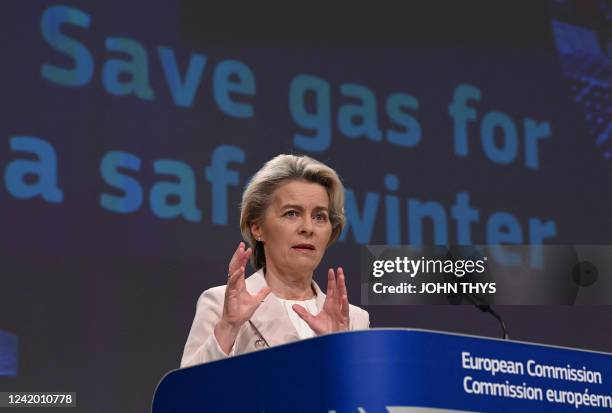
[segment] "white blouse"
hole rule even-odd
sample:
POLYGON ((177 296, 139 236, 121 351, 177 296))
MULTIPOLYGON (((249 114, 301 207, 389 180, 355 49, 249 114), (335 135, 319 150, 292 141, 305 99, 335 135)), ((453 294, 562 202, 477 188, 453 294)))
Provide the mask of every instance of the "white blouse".
POLYGON ((277 297, 285 309, 292 323, 296 329, 299 337, 303 339, 316 336, 314 332, 308 325, 292 308, 293 304, 298 304, 307 309, 310 314, 315 315, 319 313, 316 303, 316 297, 308 300, 290 300, 282 299, 277 297))

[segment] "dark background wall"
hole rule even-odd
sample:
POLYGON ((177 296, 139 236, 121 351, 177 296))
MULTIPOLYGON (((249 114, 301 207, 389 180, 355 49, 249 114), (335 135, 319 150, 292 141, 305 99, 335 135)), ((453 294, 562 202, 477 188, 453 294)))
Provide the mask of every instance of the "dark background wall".
MULTIPOLYGON (((170 369, 177 368, 200 292, 224 282, 228 259, 240 239, 238 206, 242 187, 263 162, 280 153, 305 153, 335 167, 347 187, 349 224, 340 242, 330 248, 315 276, 322 285, 327 266, 344 266, 349 276, 350 301, 359 305, 359 249, 362 244, 413 243, 420 241, 408 205, 429 202, 440 221, 424 220, 421 243, 458 242, 464 237, 452 212, 461 193, 479 217, 469 226, 471 243, 531 243, 530 220, 555 226, 546 244, 610 244, 611 120, 611 6, 609 1, 497 2, 332 2, 263 4, 250 2, 68 2, 8 2, 0 16, 2 28, 0 155, 0 329, 18 339, 18 374, 0 377, 0 389, 78 391, 78 405, 85 411, 146 411, 158 380, 170 369), (465 104, 476 116, 465 123, 466 152, 456 148, 461 135, 448 108, 459 85, 481 92, 465 104), (549 127, 536 152, 526 152, 524 125, 529 120, 549 127), (482 120, 493 111, 506 123, 487 136, 482 120), (206 172, 216 158, 229 172, 206 172), (230 83, 244 83, 222 100, 230 83), (493 231, 492 217, 501 217, 504 225, 493 231), (387 212, 393 199, 398 199, 398 214, 387 212), (222 67, 240 71, 224 80, 222 67), (306 93, 298 93, 297 79, 305 79, 306 93), (394 111, 391 95, 402 103, 394 111), (352 96, 347 85, 359 85, 352 96)), ((612 352, 612 312, 608 306, 555 306, 499 306, 513 339, 612 352)), ((370 306, 372 327, 415 327, 498 337, 500 328, 493 318, 468 306, 370 306)))

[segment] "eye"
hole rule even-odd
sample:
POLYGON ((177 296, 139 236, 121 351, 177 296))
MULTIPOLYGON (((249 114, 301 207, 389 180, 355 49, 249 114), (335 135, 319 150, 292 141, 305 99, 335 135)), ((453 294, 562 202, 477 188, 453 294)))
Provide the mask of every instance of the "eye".
POLYGON ((298 212, 294 210, 290 210, 286 212, 285 212, 284 216, 291 217, 296 217, 298 216, 298 212))
POLYGON ((315 215, 315 219, 320 222, 326 222, 327 220, 327 215, 324 213, 318 213, 315 215))

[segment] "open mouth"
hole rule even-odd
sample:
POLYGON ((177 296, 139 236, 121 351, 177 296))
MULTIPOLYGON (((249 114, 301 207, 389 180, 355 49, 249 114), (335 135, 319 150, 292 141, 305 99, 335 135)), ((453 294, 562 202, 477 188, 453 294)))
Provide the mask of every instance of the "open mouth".
POLYGON ((292 248, 297 250, 306 252, 310 251, 314 251, 315 249, 314 245, 310 244, 299 244, 292 247, 292 248))

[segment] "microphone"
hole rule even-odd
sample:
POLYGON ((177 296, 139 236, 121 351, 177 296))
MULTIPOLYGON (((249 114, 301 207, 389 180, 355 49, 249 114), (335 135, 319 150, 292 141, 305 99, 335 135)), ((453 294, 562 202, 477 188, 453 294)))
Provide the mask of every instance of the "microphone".
POLYGON ((499 322, 502 329, 502 334, 503 332, 502 338, 506 340, 510 338, 506 325, 503 319, 497 312, 492 309, 490 305, 483 300, 479 299, 471 294, 465 292, 464 296, 477 308, 481 311, 491 314, 499 322))
MULTIPOLYGON (((506 340, 510 338, 506 325, 503 319, 490 305, 485 299, 469 292, 460 292, 456 293, 447 294, 447 298, 450 303, 454 305, 461 303, 463 296, 473 305, 481 311, 492 315, 499 323, 502 329, 502 338, 506 340)), ((483 256, 480 250, 473 246, 451 246, 448 251, 447 258, 455 260, 458 259, 466 259, 477 260, 482 258, 483 256)), ((466 281, 470 280, 472 277, 468 275, 465 277, 466 281)), ((457 282, 457 278, 453 276, 451 282, 457 282)), ((490 275, 485 273, 484 278, 490 275)), ((483 275, 478 276, 483 278, 483 275)), ((462 291, 460 288, 458 291, 462 291)))

